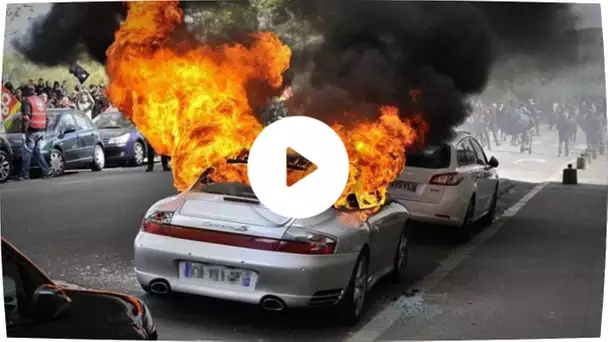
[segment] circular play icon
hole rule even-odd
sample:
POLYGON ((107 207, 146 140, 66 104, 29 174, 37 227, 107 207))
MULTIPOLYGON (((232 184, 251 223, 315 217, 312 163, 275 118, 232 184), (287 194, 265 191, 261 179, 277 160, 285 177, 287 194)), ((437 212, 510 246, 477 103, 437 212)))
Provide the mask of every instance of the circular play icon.
POLYGON ((348 155, 342 140, 332 128, 320 121, 309 117, 295 116, 281 119, 266 127, 256 139, 252 146, 248 158, 248 175, 251 186, 255 194, 262 204, 272 211, 284 217, 299 218, 305 218, 317 215, 325 211, 337 201, 342 193, 348 180, 349 170, 349 164, 348 155), (287 182, 288 154, 293 156, 294 152, 316 167, 314 171, 298 181, 294 185, 287 182))

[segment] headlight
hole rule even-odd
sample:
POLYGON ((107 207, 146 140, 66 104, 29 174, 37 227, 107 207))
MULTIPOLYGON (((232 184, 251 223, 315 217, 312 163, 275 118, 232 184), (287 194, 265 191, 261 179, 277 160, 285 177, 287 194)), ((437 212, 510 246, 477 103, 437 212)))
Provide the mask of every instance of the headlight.
POLYGON ((114 144, 118 145, 125 144, 127 143, 130 137, 130 135, 131 134, 127 133, 120 136, 116 137, 110 139, 108 143, 110 144, 114 144))

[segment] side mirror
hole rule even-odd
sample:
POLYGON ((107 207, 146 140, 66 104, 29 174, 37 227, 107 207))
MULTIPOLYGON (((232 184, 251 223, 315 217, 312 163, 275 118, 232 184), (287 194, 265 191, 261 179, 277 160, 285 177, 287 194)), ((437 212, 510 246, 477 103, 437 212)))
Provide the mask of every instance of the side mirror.
POLYGON ((50 320, 58 318, 68 312, 71 308, 71 299, 60 289, 54 285, 46 284, 37 288, 34 293, 32 298, 33 312, 36 318, 42 320, 50 320))
POLYGON ((493 156, 492 156, 489 161, 489 166, 492 166, 490 167, 495 168, 499 166, 499 163, 497 159, 493 156))
POLYGON ((68 126, 63 130, 63 134, 72 133, 76 131, 76 128, 73 126, 68 126))

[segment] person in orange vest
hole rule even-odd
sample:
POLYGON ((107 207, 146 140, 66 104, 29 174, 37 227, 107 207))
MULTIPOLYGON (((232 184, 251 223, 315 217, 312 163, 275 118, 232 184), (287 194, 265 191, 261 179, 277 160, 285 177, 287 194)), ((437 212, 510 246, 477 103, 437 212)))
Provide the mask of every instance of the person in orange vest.
POLYGON ((43 155, 40 152, 40 143, 43 138, 43 133, 45 132, 47 123, 47 110, 46 105, 43 99, 35 94, 35 89, 33 85, 29 85, 25 88, 24 99, 21 105, 21 109, 23 120, 23 125, 22 130, 25 135, 25 140, 22 149, 22 156, 21 177, 18 179, 29 179, 30 170, 32 157, 34 157, 45 178, 53 177, 53 171, 49 166, 43 155))

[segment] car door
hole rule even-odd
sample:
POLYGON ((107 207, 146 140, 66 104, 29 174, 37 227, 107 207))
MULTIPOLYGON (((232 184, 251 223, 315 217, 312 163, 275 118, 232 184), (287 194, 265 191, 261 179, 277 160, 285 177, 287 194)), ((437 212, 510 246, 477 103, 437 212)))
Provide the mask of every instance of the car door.
POLYGON ((78 135, 79 155, 79 159, 84 162, 93 161, 93 152, 96 140, 94 134, 95 132, 93 128, 89 123, 86 117, 82 113, 78 112, 73 112, 73 117, 75 121, 77 127, 78 135))
MULTIPOLYGON (((483 209, 479 209, 484 205, 477 195, 478 185, 478 174, 480 167, 476 164, 477 160, 474 149, 468 137, 463 139, 456 145, 457 155, 458 171, 466 180, 465 184, 470 184, 472 188, 471 190, 475 193, 475 211, 474 215, 476 218, 483 209)), ((463 201, 468 202, 469 198, 463 198, 463 201)), ((469 196, 468 192, 462 196, 469 196)))
POLYGON ((482 202, 482 207, 484 212, 489 209, 496 186, 496 171, 490 167, 487 157, 481 146, 477 140, 473 138, 470 138, 470 142, 475 151, 477 165, 481 166, 478 172, 478 189, 477 194, 482 202))
POLYGON ((66 165, 72 166, 74 164, 78 162, 79 156, 79 152, 78 129, 75 122, 73 116, 68 112, 64 113, 60 113, 59 122, 57 126, 59 137, 58 145, 62 150, 66 165), (65 132, 65 130, 70 127, 72 127, 76 130, 73 132, 65 132))

